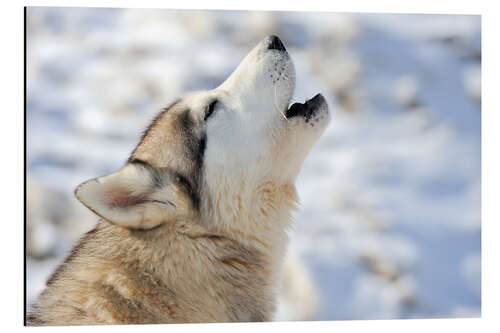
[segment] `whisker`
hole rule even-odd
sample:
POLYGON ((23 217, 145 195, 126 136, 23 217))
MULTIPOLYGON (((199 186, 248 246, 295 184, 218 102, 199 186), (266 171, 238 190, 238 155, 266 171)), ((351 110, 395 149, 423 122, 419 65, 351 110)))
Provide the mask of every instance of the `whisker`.
POLYGON ((274 86, 274 107, 276 108, 286 121, 288 121, 288 119, 284 113, 277 105, 277 89, 275 84, 274 86))

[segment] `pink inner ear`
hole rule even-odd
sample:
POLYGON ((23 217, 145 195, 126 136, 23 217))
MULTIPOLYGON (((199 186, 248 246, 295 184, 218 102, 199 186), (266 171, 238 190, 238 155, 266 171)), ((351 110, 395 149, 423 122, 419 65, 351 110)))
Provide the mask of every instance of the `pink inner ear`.
POLYGON ((146 200, 144 196, 133 195, 128 189, 124 188, 113 188, 105 191, 105 198, 106 204, 114 208, 123 208, 132 206, 146 202, 146 200))

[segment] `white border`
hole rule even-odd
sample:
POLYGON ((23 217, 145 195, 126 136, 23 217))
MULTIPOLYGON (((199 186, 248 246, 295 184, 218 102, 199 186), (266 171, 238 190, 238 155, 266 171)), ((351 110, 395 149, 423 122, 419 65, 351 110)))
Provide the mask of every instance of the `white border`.
POLYGON ((479 5, 488 1, 434 1, 428 0, 420 1, 391 1, 383 0, 371 1, 365 0, 331 1, 318 0, 296 1, 285 0, 273 1, 258 0, 252 1, 212 0, 208 1, 190 0, 177 1, 167 0, 55 0, 48 1, 43 0, 25 0, 23 4, 34 6, 88 7, 139 8, 163 8, 186 9, 219 9, 242 10, 277 10, 310 11, 355 12, 390 13, 466 14, 480 14, 485 12, 486 7, 479 5))
MULTIPOLYGON (((490 331, 499 326, 499 287, 500 279, 498 265, 500 222, 497 208, 500 204, 498 197, 500 161, 499 156, 499 119, 498 90, 498 60, 500 56, 498 49, 499 18, 492 1, 449 1, 421 0, 408 2, 380 0, 374 1, 361 1, 357 0, 341 1, 310 0, 306 1, 266 1, 256 0, 244 2, 214 0, 208 1, 155 1, 151 0, 131 1, 103 1, 77 0, 33 1, 11 1, 0 10, 2 56, 0 63, 1 82, 2 128, 2 188, 0 195, 2 214, 2 236, 0 240, 2 259, 2 296, 0 302, 1 326, 15 329, 54 330, 65 330, 69 328, 22 328, 23 290, 23 187, 23 76, 23 6, 114 7, 145 8, 184 8, 270 10, 291 10, 347 12, 481 14, 483 23, 483 129, 483 170, 482 174, 483 250, 483 294, 482 319, 453 319, 325 322, 291 323, 180 325, 170 325, 167 329, 177 332, 197 330, 219 331, 292 330, 338 331, 342 332, 375 331, 394 332, 451 331, 455 332, 490 331)), ((92 327, 91 330, 128 331, 136 329, 151 331, 164 331, 167 327, 163 325, 148 326, 118 326, 92 327)), ((75 331, 88 331, 90 327, 73 327, 75 331)))

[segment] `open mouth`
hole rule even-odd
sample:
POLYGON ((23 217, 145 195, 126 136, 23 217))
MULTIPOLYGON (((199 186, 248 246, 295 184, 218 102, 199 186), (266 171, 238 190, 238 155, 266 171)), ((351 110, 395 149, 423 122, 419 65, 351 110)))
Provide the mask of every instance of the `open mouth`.
POLYGON ((317 94, 312 98, 308 100, 303 103, 295 103, 289 107, 285 114, 286 118, 288 119, 301 116, 308 122, 321 108, 321 106, 326 105, 326 100, 321 94, 317 94))

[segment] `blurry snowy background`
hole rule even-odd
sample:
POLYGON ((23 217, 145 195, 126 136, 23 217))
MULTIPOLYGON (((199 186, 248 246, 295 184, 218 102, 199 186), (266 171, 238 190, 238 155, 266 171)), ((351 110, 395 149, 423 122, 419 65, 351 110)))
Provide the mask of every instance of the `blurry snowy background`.
POLYGON ((47 278, 81 235, 95 224, 98 218, 76 201, 72 192, 80 182, 120 169, 137 142, 143 129, 158 111, 186 91, 214 88, 228 76, 248 51, 267 34, 279 35, 295 62, 297 73, 296 102, 322 91, 331 106, 332 121, 306 161, 297 183, 301 203, 292 237, 292 251, 303 261, 294 272, 308 271, 313 290, 299 279, 292 281, 307 294, 316 293, 318 308, 304 317, 294 309, 294 295, 289 295, 288 305, 282 298, 278 320, 309 318, 317 320, 414 318, 480 316, 481 302, 481 184, 481 20, 479 16, 441 15, 390 15, 318 13, 139 10, 40 7, 27 9, 27 223, 27 302, 32 303, 43 288, 47 278))

